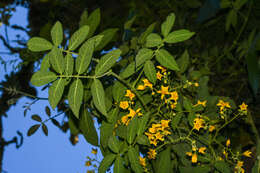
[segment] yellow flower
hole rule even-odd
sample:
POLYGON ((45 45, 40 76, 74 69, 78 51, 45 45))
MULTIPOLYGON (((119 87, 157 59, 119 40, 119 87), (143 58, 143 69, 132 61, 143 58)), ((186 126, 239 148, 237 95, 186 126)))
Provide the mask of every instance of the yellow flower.
POLYGON ((166 68, 165 68, 161 66, 156 66, 157 68, 161 70, 162 73, 166 72, 166 68))
POLYGON ((223 150, 223 154, 227 159, 228 156, 228 152, 227 154, 226 150, 223 150))
POLYGON ((137 88, 137 90, 144 90, 146 87, 143 85, 139 85, 137 88))
POLYGON ((157 154, 155 149, 149 149, 148 153, 147 151, 148 157, 150 159, 155 159, 156 158, 156 154, 157 154))
POLYGON ((91 153, 96 155, 97 153, 97 149, 92 148, 92 149, 91 153))
POLYGON ((121 101, 120 104, 120 108, 125 109, 127 109, 129 106, 128 101, 121 101))
POLYGON ((162 131, 164 128, 168 128, 170 126, 168 125, 171 120, 161 120, 162 131))
POLYGON ((143 159, 140 155, 139 158, 139 164, 140 162, 141 166, 146 167, 146 162, 144 157, 143 159))
POLYGON ((199 148, 198 152, 202 154, 205 154, 206 147, 203 147, 199 148))
POLYGON ((176 107, 177 103, 175 103, 177 102, 173 103, 170 105, 171 109, 177 108, 176 107))
POLYGON ((193 153, 195 154, 192 154, 192 163, 197 163, 197 154, 193 153))
POLYGON ((192 156, 192 152, 186 152, 186 155, 191 156, 192 156))
POLYGON ((130 98, 131 101, 135 96, 136 95, 129 90, 126 90, 126 92, 127 92, 125 96, 130 98))
POLYGON ((226 146, 229 147, 230 145, 230 140, 229 138, 226 142, 226 146))
POLYGON ((168 88, 170 87, 168 85, 167 87, 161 86, 161 90, 160 90, 156 92, 161 94, 161 99, 163 99, 166 94, 169 94, 168 88))
POLYGON ((215 126, 214 125, 210 125, 209 128, 209 132, 211 132, 215 130, 215 126))
POLYGON ((152 145, 157 146, 157 140, 156 139, 152 139, 151 141, 150 139, 150 144, 154 144, 152 145))
POLYGON ((162 134, 167 136, 167 135, 171 134, 171 132, 167 130, 163 130, 165 131, 162 131, 162 134))
POLYGON ((223 100, 219 100, 218 104, 216 105, 219 106, 221 111, 226 107, 227 108, 231 108, 230 104, 228 103, 230 102, 224 102, 223 100))
POLYGON ((158 132, 154 135, 156 139, 157 140, 164 141, 163 135, 159 132, 158 132))
POLYGON ((160 80, 162 79, 163 75, 158 71, 156 74, 157 79, 160 80))
POLYGON ((171 92, 170 91, 170 95, 171 95, 169 99, 172 100, 174 100, 176 102, 178 99, 178 93, 175 91, 171 92))
POLYGON ((251 157, 252 152, 248 150, 246 150, 242 155, 247 157, 251 157))
POLYGON ((153 87, 152 83, 150 83, 147 79, 143 79, 144 84, 145 88, 147 86, 152 89, 153 87))
POLYGON ((241 111, 247 111, 248 104, 247 106, 244 102, 240 105, 239 106, 241 111))
POLYGON ((122 117, 121 120, 123 124, 127 126, 129 124, 130 120, 128 115, 126 115, 122 117))
POLYGON ((198 100, 196 105, 193 106, 203 105, 201 106, 206 107, 207 100, 203 101, 198 100))
POLYGON ((243 161, 238 161, 236 166, 235 167, 235 173, 243 173, 246 171, 242 168, 243 164, 243 161))
POLYGON ((152 133, 156 133, 157 132, 157 128, 153 126, 150 128, 149 127, 149 132, 152 133))
POLYGON ((192 127, 198 131, 201 130, 199 129, 204 127, 204 120, 200 118, 195 118, 194 121, 194 125, 193 123, 194 127, 192 127))
POLYGON ((91 167, 91 161, 86 161, 85 164, 85 166, 89 167, 90 165, 91 167))
POLYGON ((132 118, 136 115, 136 111, 130 108, 128 110, 130 111, 128 115, 128 116, 132 118))
POLYGON ((196 81, 194 84, 195 87, 198 87, 199 85, 196 81))

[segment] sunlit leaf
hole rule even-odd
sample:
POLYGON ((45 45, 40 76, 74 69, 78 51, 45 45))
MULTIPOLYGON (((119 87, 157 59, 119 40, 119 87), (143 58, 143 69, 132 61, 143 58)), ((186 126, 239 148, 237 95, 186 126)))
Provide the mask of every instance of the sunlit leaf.
POLYGON ((89 33, 89 26, 85 25, 83 26, 72 35, 69 41, 69 44, 68 49, 71 50, 75 50, 80 44, 84 42, 84 41, 87 37, 89 33))
POLYGON ((57 77, 55 73, 48 71, 39 71, 35 73, 34 73, 31 79, 31 81, 32 85, 37 86, 41 86, 49 83, 55 80, 56 78, 57 80, 57 77))
POLYGON ((162 23, 161 28, 162 35, 165 37, 168 35, 172 28, 174 24, 175 20, 175 15, 174 13, 170 13, 167 17, 165 21, 162 23))
POLYGON ((95 47, 95 50, 101 50, 113 39, 115 35, 118 30, 117 28, 110 28, 112 29, 107 29, 99 34, 102 35, 103 35, 102 41, 99 43, 97 47, 95 47))
POLYGON ((152 24, 148 26, 148 27, 140 36, 138 40, 138 41, 140 44, 144 44, 148 35, 153 32, 154 28, 156 24, 157 23, 152 23, 152 24))
POLYGON ((50 61, 51 65, 56 72, 60 74, 62 74, 64 71, 65 67, 64 63, 64 59, 61 49, 54 47, 53 48, 50 53, 50 61))
POLYGON ((59 78, 61 79, 57 80, 54 82, 53 83, 49 89, 49 95, 48 99, 50 104, 53 109, 55 109, 57 105, 62 97, 65 85, 65 79, 59 78))
POLYGON ((115 154, 108 154, 110 155, 106 155, 101 162, 99 166, 98 171, 100 173, 105 173, 107 169, 111 166, 117 155, 115 154))
POLYGON ((128 155, 131 166, 131 167, 134 171, 136 173, 143 173, 143 169, 140 164, 139 161, 139 154, 136 150, 135 148, 131 147, 130 147, 128 151, 128 155))
POLYGON ((152 33, 148 35, 146 39, 146 47, 154 47, 159 46, 163 42, 161 37, 159 37, 161 36, 155 33, 152 33))
POLYGON ((116 153, 119 153, 119 142, 117 138, 113 135, 111 136, 110 137, 108 141, 108 145, 111 150, 116 153))
POLYGON ((63 30, 62 25, 58 20, 54 25, 51 30, 51 34, 52 40, 55 46, 59 46, 62 42, 63 38, 63 30))
POLYGON ((101 75, 107 71, 115 64, 119 57, 121 53, 121 50, 120 49, 116 49, 111 51, 110 52, 103 56, 101 58, 99 62, 96 67, 95 71, 95 75, 97 76, 101 75))
POLYGON ((79 111, 83 98, 83 85, 80 79, 75 79, 77 80, 74 80, 70 86, 68 95, 68 99, 69 105, 74 114, 78 119, 79 117, 79 111))
POLYGON ((95 10, 91 13, 90 14, 88 18, 87 17, 86 26, 87 24, 90 28, 89 31, 88 38, 92 36, 94 33, 96 29, 100 23, 101 16, 99 7, 98 9, 95 10))
POLYGON ((177 30, 170 33, 164 40, 166 43, 176 43, 185 41, 191 38, 195 33, 185 29, 179 29, 181 30, 177 30))
POLYGON ((98 79, 94 79, 94 80, 91 87, 91 91, 93 98, 94 104, 99 111, 104 115, 107 116, 107 114, 105 104, 105 94, 102 84, 98 79))
POLYGON ((147 62, 146 60, 144 67, 144 71, 145 75, 148 79, 150 81, 154 84, 155 84, 157 79, 156 76, 156 70, 152 61, 148 60, 147 62))
POLYGON ((125 171, 124 164, 123 160, 121 156, 117 156, 116 160, 115 160, 113 172, 116 173, 121 173, 125 171))
POLYGON ((136 64, 137 68, 139 66, 148 60, 150 60, 153 56, 153 51, 151 49, 143 48, 139 50, 136 56, 135 62, 136 60, 136 64))
POLYGON ((174 57, 166 50, 165 49, 161 49, 157 51, 156 54, 156 60, 163 66, 170 69, 175 71, 179 71, 180 70, 176 62, 174 57))
POLYGON ((30 50, 35 52, 44 51, 52 49, 53 45, 51 44, 52 43, 43 38, 39 37, 34 37, 32 38, 28 41, 27 45, 29 49, 30 50))
POLYGON ((65 57, 65 61, 64 59, 65 63, 64 67, 65 65, 65 69, 64 72, 65 70, 65 75, 69 75, 68 76, 73 74, 74 66, 74 60, 71 54, 67 54, 65 57))

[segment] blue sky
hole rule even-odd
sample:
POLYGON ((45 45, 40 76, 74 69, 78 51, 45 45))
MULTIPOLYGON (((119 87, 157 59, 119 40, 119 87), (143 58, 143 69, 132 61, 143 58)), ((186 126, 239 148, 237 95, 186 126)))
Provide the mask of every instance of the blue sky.
MULTIPOLYGON (((62 132, 49 121, 47 124, 49 131, 48 138, 44 134, 40 128, 35 134, 30 137, 26 136, 27 131, 31 126, 35 124, 35 121, 31 120, 31 115, 35 114, 39 114, 43 120, 48 118, 44 111, 47 104, 49 106, 48 101, 40 101, 33 105, 31 111, 28 112, 26 117, 23 116, 24 106, 26 102, 31 102, 33 101, 23 97, 19 102, 8 111, 8 118, 4 118, 3 122, 4 126, 4 139, 9 140, 18 134, 15 132, 18 130, 23 133, 24 138, 24 142, 21 148, 17 149, 16 150, 15 145, 9 145, 5 150, 4 156, 3 169, 9 173, 19 173, 23 172, 30 173, 56 173, 60 172, 65 173, 79 173, 86 172, 87 168, 85 165, 86 157, 90 156, 95 158, 100 161, 102 157, 100 153, 96 156, 90 153, 93 147, 86 142, 83 136, 79 136, 79 143, 73 147, 69 140, 69 132, 65 134, 62 132)), ((16 24, 22 26, 27 26, 27 9, 21 7, 17 7, 17 10, 10 20, 10 24, 16 24)), ((9 40, 16 39, 16 34, 20 33, 23 38, 28 39, 25 33, 8 28, 8 32, 9 40)), ((9 73, 12 69, 11 65, 8 66, 7 71, 5 71, 3 65, 0 65, 0 81, 4 78, 4 74, 9 73)), ((17 55, 0 54, 0 57, 6 60, 4 61, 17 59, 17 55)), ((38 90, 39 97, 48 97, 47 91, 40 91, 41 87, 39 87, 38 90)), ((9 51, 5 49, 2 42, 0 40, 0 52, 6 52, 9 51)), ((4 36, 4 27, 3 24, 0 28, 0 34, 4 36)), ((52 109, 52 116, 57 113, 52 109)), ((62 117, 61 117, 56 120, 61 121, 62 117)))

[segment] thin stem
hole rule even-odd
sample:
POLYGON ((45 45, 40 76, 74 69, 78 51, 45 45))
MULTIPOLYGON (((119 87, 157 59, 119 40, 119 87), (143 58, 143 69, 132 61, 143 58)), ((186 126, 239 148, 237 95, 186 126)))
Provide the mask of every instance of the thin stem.
POLYGON ((19 94, 32 98, 40 100, 48 100, 48 98, 44 98, 35 96, 28 93, 21 91, 15 89, 17 88, 12 89, 14 88, 7 88, 3 86, 3 90, 4 88, 5 90, 10 92, 11 93, 19 94))
POLYGON ((46 123, 46 122, 59 116, 67 112, 69 109, 67 109, 63 112, 61 112, 43 121, 42 123, 46 123))

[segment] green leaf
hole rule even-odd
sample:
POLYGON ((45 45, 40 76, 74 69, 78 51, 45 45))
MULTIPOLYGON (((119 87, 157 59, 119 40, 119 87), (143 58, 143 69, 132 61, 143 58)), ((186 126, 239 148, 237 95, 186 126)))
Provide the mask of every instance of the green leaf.
POLYGON ((162 35, 165 37, 168 35, 172 28, 174 24, 175 20, 175 15, 174 13, 170 13, 167 17, 165 21, 162 23, 161 28, 162 35))
POLYGON ((27 136, 31 136, 32 135, 39 129, 40 125, 38 124, 31 126, 29 130, 27 132, 27 136))
POLYGON ((103 121, 101 126, 100 129, 100 142, 103 147, 106 148, 108 144, 108 141, 109 137, 113 135, 113 131, 114 125, 112 123, 108 123, 104 121, 103 121))
POLYGON ((76 60, 76 72, 77 70, 78 74, 80 74, 84 73, 88 68, 91 61, 92 56, 94 51, 94 43, 96 42, 92 41, 87 41, 80 47, 79 51, 79 55, 76 60))
POLYGON ((119 142, 117 138, 113 135, 111 136, 110 137, 108 141, 108 145, 111 150, 116 153, 119 153, 119 149, 120 145, 119 147, 119 142))
POLYGON ((136 56, 135 62, 136 60, 136 65, 137 67, 144 63, 148 60, 152 59, 153 55, 153 51, 151 49, 143 48, 139 50, 136 56))
POLYGON ((94 123, 93 120, 88 111, 85 107, 84 107, 82 111, 81 110, 81 114, 79 126, 86 140, 86 141, 95 146, 98 146, 98 137, 95 126, 94 127, 94 123))
POLYGON ((78 129, 79 123, 77 122, 79 122, 77 118, 75 116, 74 117, 70 111, 69 114, 68 118, 69 118, 68 122, 70 130, 70 133, 73 135, 78 135, 80 131, 79 127, 78 129))
POLYGON ((234 5, 234 9, 237 11, 239 11, 241 7, 245 5, 246 4, 248 0, 236 0, 233 5, 234 5))
POLYGON ((156 172, 165 173, 171 173, 172 171, 171 156, 171 154, 170 147, 168 147, 160 153, 157 160, 156 161, 156 172))
POLYGON ((181 30, 177 30, 170 33, 164 40, 165 42, 170 43, 175 43, 182 42, 191 38, 195 33, 196 32, 190 32, 189 30, 183 29, 179 29, 181 30))
POLYGON ((79 110, 82 102, 83 96, 83 85, 80 79, 75 79, 77 80, 74 80, 72 84, 70 86, 68 95, 68 99, 69 105, 74 114, 78 119, 79 117, 79 110))
POLYGON ((107 154, 101 162, 99 166, 98 171, 100 173, 105 173, 107 169, 111 166, 116 157, 116 155, 114 154, 109 154, 108 156, 107 154))
POLYGON ((140 135, 139 137, 138 135, 136 142, 141 145, 145 145, 149 146, 150 144, 148 137, 144 135, 140 135))
POLYGON ((51 65, 56 72, 60 74, 62 74, 64 71, 65 67, 64 63, 64 59, 61 49, 57 48, 58 47, 53 47, 53 48, 50 53, 50 61, 51 65))
POLYGON ((226 32, 229 31, 231 25, 234 27, 236 27, 237 21, 237 14, 235 10, 233 9, 231 10, 230 10, 227 16, 225 26, 225 30, 226 32))
POLYGON ((143 32, 140 36, 138 40, 138 43, 143 45, 145 42, 148 35, 153 32, 154 28, 156 24, 157 23, 152 23, 152 24, 148 26, 148 28, 144 31, 146 32, 143 32))
POLYGON ((171 125, 173 129, 176 129, 177 128, 182 118, 183 116, 184 118, 184 114, 182 113, 178 113, 172 118, 171 125))
POLYGON ((104 115, 107 116, 107 114, 105 104, 105 94, 102 84, 99 79, 94 79, 94 80, 91 87, 91 91, 93 98, 94 104, 99 111, 104 115))
POLYGON ((120 77, 124 79, 129 77, 133 74, 139 70, 140 70, 141 66, 136 68, 135 62, 132 62, 120 73, 120 77))
POLYGON ((83 27, 81 26, 86 25, 87 20, 88 16, 88 11, 86 10, 85 9, 81 15, 79 25, 79 27, 83 27))
POLYGON ((120 49, 116 49, 116 50, 111 51, 105 55, 101 57, 100 61, 99 62, 96 67, 95 71, 95 75, 97 76, 101 75, 107 71, 115 64, 121 53, 121 50, 120 49))
POLYGON ((188 67, 189 65, 189 60, 190 62, 189 57, 189 55, 187 50, 186 49, 179 59, 177 59, 177 63, 179 68, 180 68, 180 73, 184 73, 188 67))
POLYGON ((48 55, 47 53, 45 57, 44 55, 44 58, 42 60, 40 70, 43 71, 48 71, 48 70, 50 67, 50 61, 51 55, 49 51, 48 55))
POLYGON ((29 49, 30 50, 35 52, 44 51, 52 49, 53 45, 51 44, 52 43, 43 38, 39 37, 34 37, 32 38, 28 41, 27 45, 29 49))
POLYGON ((117 81, 114 83, 112 90, 113 98, 116 102, 122 101, 121 100, 125 94, 126 89, 127 89, 121 82, 117 81))
POLYGON ((139 161, 139 155, 135 148, 131 147, 130 147, 128 151, 128 155, 131 166, 131 167, 135 173, 143 173, 143 169, 140 164, 139 161))
POLYGON ((53 109, 55 109, 57 105, 62 97, 65 85, 65 79, 59 78, 61 79, 57 80, 54 82, 53 83, 49 89, 49 95, 48 99, 50 104, 53 109))
POLYGON ((48 129, 46 125, 44 124, 42 124, 42 130, 47 137, 48 135, 48 129))
POLYGON ((94 36, 88 39, 88 41, 93 42, 94 42, 94 45, 96 51, 96 47, 103 42, 102 41, 102 40, 104 36, 100 34, 95 36, 94 36))
POLYGON ((90 29, 89 30, 89 26, 85 25, 83 26, 74 33, 71 37, 69 41, 69 45, 68 48, 70 50, 75 50, 80 44, 84 42, 84 41, 87 37, 90 29))
POLYGON ((196 173, 211 173, 211 167, 210 167, 206 165, 206 166, 189 167, 181 167, 179 168, 180 172, 181 173, 191 173, 189 172, 196 173))
POLYGON ((115 160, 113 172, 116 173, 123 173, 125 171, 124 164, 123 160, 121 156, 117 156, 116 160, 115 160))
POLYGON ((48 71, 36 71, 38 72, 34 73, 31 79, 31 81, 32 85, 37 86, 41 86, 49 83, 55 80, 56 78, 57 80, 57 77, 55 73, 48 71))
POLYGON ((219 171, 222 173, 230 173, 231 171, 231 170, 228 164, 224 161, 216 161, 214 167, 219 171))
POLYGON ((51 34, 52 40, 55 46, 58 46, 62 43, 63 39, 63 30, 62 25, 58 20, 54 25, 51 30, 51 34))
POLYGON ((140 119, 139 117, 138 123, 137 136, 138 136, 144 133, 146 126, 147 123, 149 119, 150 113, 151 112, 149 112, 145 113, 140 119))
POLYGON ((152 33, 148 35, 146 39, 146 47, 155 47, 161 45, 163 42, 162 38, 160 37, 161 36, 155 33, 152 33))
POLYGON ((87 19, 86 24, 87 25, 90 27, 89 31, 88 38, 92 36, 94 33, 96 29, 100 23, 101 16, 99 7, 98 9, 94 10, 89 16, 87 19))
POLYGON ((71 54, 67 54, 65 57, 65 63, 64 67, 65 65, 65 69, 64 72, 65 70, 65 75, 68 75, 69 76, 73 74, 74 66, 74 60, 71 54))
POLYGON ((45 113, 50 117, 51 116, 51 112, 49 107, 47 106, 45 106, 45 113))
POLYGON ((157 51, 156 54, 156 59, 161 65, 174 71, 178 71, 180 70, 176 62, 174 57, 166 50, 165 49, 161 49, 157 51))
POLYGON ((134 117, 131 121, 129 125, 127 127, 127 142, 130 144, 132 144, 136 136, 138 128, 138 118, 136 117, 134 117))
POLYGON ((36 114, 35 114, 31 116, 32 119, 38 122, 42 122, 42 120, 40 116, 36 114))
POLYGON ((145 75, 148 79, 150 81, 154 84, 155 84, 157 79, 156 76, 156 70, 152 61, 148 60, 147 62, 146 60, 144 67, 144 71, 145 75))
POLYGON ((109 28, 111 29, 107 29, 101 33, 99 34, 102 35, 103 35, 102 41, 99 43, 97 47, 95 47, 95 50, 99 51, 100 50, 101 50, 113 39, 115 35, 118 30, 117 28, 109 28))

